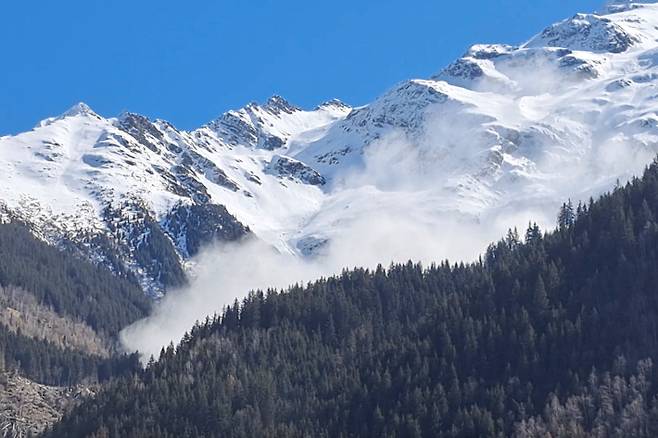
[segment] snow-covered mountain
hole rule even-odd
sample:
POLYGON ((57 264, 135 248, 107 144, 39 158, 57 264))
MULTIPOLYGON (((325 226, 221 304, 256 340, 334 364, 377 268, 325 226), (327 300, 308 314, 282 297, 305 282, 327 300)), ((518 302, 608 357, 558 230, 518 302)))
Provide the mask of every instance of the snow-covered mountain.
POLYGON ((550 26, 520 46, 488 44, 472 46, 461 58, 428 79, 415 79, 397 85, 370 104, 354 109, 334 99, 311 110, 299 109, 276 95, 262 105, 253 103, 225 114, 195 131, 180 131, 168 122, 128 113, 115 118, 102 118, 83 103, 38 124, 32 131, 0 138, 0 197, 3 220, 23 220, 32 224, 36 233, 55 244, 71 246, 117 270, 135 273, 149 293, 156 295, 183 282, 183 266, 207 243, 215 240, 232 241, 251 234, 284 252, 308 257, 363 217, 385 211, 400 211, 430 225, 448 217, 498 228, 501 219, 522 212, 553 211, 566 197, 584 199, 634 175, 658 153, 658 4, 623 2, 610 5, 601 14, 580 14, 550 26))
POLYGON ((301 111, 275 95, 263 107, 253 103, 238 111, 232 111, 194 132, 181 131, 165 121, 152 121, 140 115, 128 113, 109 119, 99 116, 85 104, 80 103, 59 116, 43 120, 31 131, 14 136, 0 138, 0 206, 5 220, 21 220, 32 224, 39 235, 56 244, 71 246, 119 271, 129 271, 137 275, 145 289, 155 296, 165 288, 182 284, 184 262, 197 253, 203 244, 215 240, 235 241, 250 233, 250 226, 259 237, 285 250, 285 240, 280 235, 281 230, 294 227, 319 206, 324 178, 305 164, 276 152, 289 140, 313 130, 319 130, 349 113, 349 108, 338 101, 328 102, 311 111, 301 111))

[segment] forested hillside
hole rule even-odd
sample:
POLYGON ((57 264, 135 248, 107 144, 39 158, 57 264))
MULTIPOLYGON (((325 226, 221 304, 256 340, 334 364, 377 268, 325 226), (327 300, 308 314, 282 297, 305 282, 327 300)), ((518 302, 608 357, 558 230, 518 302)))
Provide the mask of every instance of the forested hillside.
POLYGON ((0 286, 18 286, 35 295, 40 303, 53 308, 55 312, 81 319, 97 331, 110 335, 116 334, 123 327, 146 314, 149 308, 149 302, 135 280, 127 274, 115 275, 102 265, 96 265, 51 246, 35 238, 27 227, 20 223, 0 224, 0 286))
POLYGON ((657 379, 651 364, 658 356, 658 167, 654 162, 643 176, 587 205, 563 205, 557 230, 545 234, 532 224, 521 239, 516 231, 490 247, 479 261, 471 264, 442 263, 425 267, 411 263, 372 270, 359 269, 282 292, 256 292, 193 329, 177 348, 171 347, 140 374, 114 382, 95 399, 86 402, 54 428, 50 436, 144 437, 359 436, 544 436, 549 428, 557 436, 656 436, 658 432, 657 379))
POLYGON ((65 251, 61 251, 36 238, 23 223, 0 224, 0 369, 14 370, 37 382, 50 385, 70 385, 107 380, 110 376, 133 371, 137 365, 136 357, 110 355, 115 337, 119 330, 148 312, 149 302, 135 280, 126 275, 116 275, 102 266, 96 266, 65 251))

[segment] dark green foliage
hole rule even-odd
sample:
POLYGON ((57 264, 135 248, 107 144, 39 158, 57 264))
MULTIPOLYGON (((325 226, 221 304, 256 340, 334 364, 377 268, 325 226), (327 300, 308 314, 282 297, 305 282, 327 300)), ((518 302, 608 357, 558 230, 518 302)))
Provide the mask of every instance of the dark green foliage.
MULTIPOLYGON (((111 233, 111 239, 96 239, 93 243, 105 259, 103 263, 112 267, 115 272, 123 272, 125 260, 133 260, 143 271, 147 292, 152 292, 150 285, 158 292, 183 286, 188 283, 183 266, 184 258, 196 256, 202 247, 220 241, 235 241, 249 234, 249 228, 243 225, 222 206, 207 203, 208 199, 201 204, 186 205, 180 204, 175 207, 163 218, 158 221, 138 199, 130 199, 119 205, 107 204, 103 210, 103 217, 111 233)), ((190 171, 187 164, 181 167, 190 171)), ((188 175, 190 181, 196 181, 193 177, 188 175)), ((192 160, 188 155, 187 160, 192 160)))
POLYGON ((11 332, 0 324, 0 363, 4 363, 5 368, 19 370, 21 374, 37 382, 49 385, 66 386, 82 383, 91 383, 102 382, 119 375, 129 375, 137 371, 140 366, 137 354, 123 355, 107 358, 91 356, 81 352, 59 348, 47 341, 37 340, 11 332))
POLYGON ((174 245, 156 222, 147 218, 143 223, 143 227, 136 231, 135 235, 130 238, 135 240, 140 239, 134 254, 136 260, 140 266, 144 266, 150 274, 150 276, 163 285, 170 288, 179 287, 186 284, 187 280, 184 271, 182 267, 180 258, 176 252, 174 245), (138 237, 137 232, 143 234, 138 237))
POLYGON ((144 269, 150 279, 155 280, 157 285, 166 289, 179 287, 186 284, 187 280, 180 258, 172 241, 165 233, 160 225, 144 206, 137 201, 131 200, 118 207, 107 204, 103 211, 103 216, 115 239, 120 243, 108 251, 110 254, 119 253, 126 259, 134 258, 138 265, 144 269))
MULTIPOLYGON (((59 315, 75 321, 84 321, 110 343, 121 328, 146 315, 151 304, 130 276, 114 274, 102 266, 98 266, 55 248, 35 238, 24 224, 15 222, 8 224, 0 224, 0 286, 17 286, 33 295, 39 304, 49 307, 59 315)), ((106 381, 113 376, 133 373, 138 364, 135 356, 120 356, 105 358, 62 348, 42 339, 34 339, 11 331, 0 323, 0 361, 6 369, 15 369, 27 377, 41 383, 53 385, 69 385, 84 382, 106 381)))
POLYGON ((558 225, 559 229, 563 229, 572 226, 576 218, 576 214, 573 207, 571 200, 567 201, 569 202, 563 204, 558 215, 558 225))
MULTIPOLYGON (((113 382, 97 398, 87 401, 56 425, 50 436, 172 437, 185 436, 222 437, 283 436, 344 437, 351 436, 436 437, 541 436, 527 425, 553 427, 552 418, 543 419, 541 414, 562 413, 559 405, 589 392, 593 406, 608 406, 609 399, 596 393, 611 387, 605 376, 592 382, 592 370, 616 372, 621 358, 629 363, 658 358, 658 195, 658 165, 654 164, 639 178, 586 206, 579 205, 574 215, 565 210, 558 231, 544 234, 531 225, 524 244, 515 230, 488 250, 477 263, 451 265, 446 262, 426 268, 410 263, 372 271, 359 269, 281 293, 253 293, 215 318, 195 327, 176 349, 171 346, 141 374, 113 382)), ((626 394, 603 421, 612 429, 623 422, 634 436, 653 436, 658 409, 650 400, 657 394, 655 373, 640 370, 636 377, 619 380, 618 388, 627 387, 626 394), (647 383, 637 384, 640 375, 647 383), (639 396, 642 406, 633 403, 639 396)), ((592 430, 585 417, 582 430, 592 430)))
POLYGON ((114 275, 102 266, 98 266, 59 250, 35 238, 27 227, 20 223, 0 224, 0 286, 18 286, 32 293, 40 303, 52 308, 56 312, 61 315, 84 321, 99 333, 110 335, 116 334, 119 330, 147 313, 149 308, 149 302, 140 288, 128 277, 114 275))

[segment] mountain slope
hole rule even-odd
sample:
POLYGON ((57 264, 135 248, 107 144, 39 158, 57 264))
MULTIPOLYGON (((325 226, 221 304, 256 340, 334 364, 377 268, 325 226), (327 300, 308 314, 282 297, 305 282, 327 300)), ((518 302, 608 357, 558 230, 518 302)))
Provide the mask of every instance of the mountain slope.
MULTIPOLYGON (((119 271, 128 270, 137 275, 146 291, 156 295, 166 288, 184 284, 183 263, 198 252, 202 242, 237 240, 249 234, 249 230, 221 205, 240 205, 238 212, 248 220, 265 216, 260 204, 273 204, 266 215, 290 220, 292 204, 300 195, 312 198, 320 178, 293 161, 281 159, 266 169, 274 154, 264 146, 261 156, 249 147, 260 147, 259 142, 283 142, 298 131, 327 123, 346 110, 339 102, 330 102, 309 113, 292 107, 279 98, 272 98, 263 108, 253 104, 240 112, 232 112, 203 128, 191 133, 179 131, 165 121, 152 121, 135 114, 125 114, 117 119, 103 119, 82 103, 58 117, 45 120, 32 131, 13 137, 0 137, 0 168, 3 181, 0 197, 8 217, 30 222, 42 237, 56 244, 75 248, 119 271), (280 121, 275 131, 271 126, 274 120, 280 121), (300 188, 288 193, 288 186, 300 188)), ((265 235, 267 224, 262 220, 259 228, 265 235)))
POLYGON ((115 336, 124 326, 146 314, 150 308, 150 302, 144 297, 134 279, 130 275, 122 276, 115 275, 102 266, 96 266, 67 252, 61 252, 32 236, 30 229, 20 223, 0 224, 0 287, 19 287, 33 295, 37 303, 53 309, 57 314, 84 322, 100 334, 108 337, 115 336))
POLYGON ((8 224, 0 224, 0 432, 4 436, 23 436, 30 431, 36 433, 57 419, 75 403, 74 396, 88 385, 105 381, 120 374, 131 374, 139 365, 137 355, 128 356, 117 353, 117 334, 119 330, 134 321, 145 316, 151 304, 131 274, 119 275, 72 254, 68 250, 61 251, 34 237, 30 229, 18 221, 8 224))
POLYGON ((152 304, 143 294, 135 280, 129 275, 122 277, 112 273, 105 267, 95 265, 66 251, 60 251, 35 238, 27 227, 15 222, 0 225, 0 356, 0 368, 15 371, 36 382, 51 385, 70 385, 86 382, 104 381, 117 374, 131 370, 136 364, 136 357, 116 354, 117 334, 122 328, 147 314, 152 304))
POLYGON ((0 373, 0 431, 7 437, 37 436, 48 426, 60 419, 65 411, 69 410, 85 396, 93 395, 90 391, 84 388, 67 388, 42 385, 30 381, 14 373, 0 373))
POLYGON ((616 381, 613 395, 604 393, 612 385, 604 373, 629 376, 640 359, 658 360, 658 306, 656 284, 658 257, 658 163, 654 163, 643 176, 587 205, 562 206, 559 229, 544 235, 536 225, 528 227, 523 243, 512 230, 504 240, 490 246, 482 260, 468 265, 443 263, 426 268, 411 263, 373 270, 359 269, 282 292, 256 292, 193 329, 175 350, 172 345, 137 378, 119 380, 56 425, 50 436, 99 436, 108 431, 120 436, 509 436, 541 436, 543 424, 531 417, 555 411, 555 417, 546 417, 549 427, 567 431, 582 428, 586 434, 617 430, 617 436, 654 436, 658 410, 655 400, 657 379, 648 360, 639 363, 636 377, 616 381), (597 415, 594 423, 560 414, 559 400, 594 392, 608 414, 597 415))
MULTIPOLYGON (((129 113, 107 120, 81 103, 60 116, 44 120, 32 131, 0 139, 0 198, 3 211, 32 224, 39 236, 57 245, 71 247, 117 271, 131 271, 151 296, 185 284, 188 261, 202 249, 204 243, 235 241, 252 234, 286 254, 318 255, 337 238, 348 235, 357 222, 376 215, 400 214, 428 225, 447 220, 481 227, 482 243, 503 231, 501 224, 523 223, 531 217, 546 223, 563 198, 586 199, 639 172, 658 150, 658 120, 654 86, 658 80, 658 4, 621 2, 598 14, 580 14, 550 26, 522 45, 475 45, 461 58, 428 79, 414 79, 397 85, 367 106, 351 108, 335 100, 305 111, 276 96, 261 105, 254 103, 226 114, 198 129, 186 133, 167 122, 129 113)), ((451 255, 473 257, 473 249, 451 255)))
MULTIPOLYGON (((654 4, 636 4, 625 8, 617 5, 606 15, 581 14, 549 27, 525 44, 516 47, 501 45, 475 45, 461 58, 428 80, 412 80, 400 84, 368 106, 354 110, 347 118, 334 124, 323 138, 295 149, 295 157, 314 168, 338 186, 357 187, 357 191, 348 198, 340 200, 336 208, 359 208, 375 195, 392 209, 412 211, 418 216, 434 218, 447 211, 464 214, 489 226, 501 215, 535 208, 545 214, 545 204, 554 210, 565 197, 584 199, 611 187, 616 179, 626 180, 650 161, 657 150, 655 92, 658 6, 654 4), (364 184, 374 186, 376 191, 362 189, 364 184), (366 177, 353 178, 355 174, 366 173, 366 177)), ((320 230, 324 226, 309 224, 308 229, 320 230)))

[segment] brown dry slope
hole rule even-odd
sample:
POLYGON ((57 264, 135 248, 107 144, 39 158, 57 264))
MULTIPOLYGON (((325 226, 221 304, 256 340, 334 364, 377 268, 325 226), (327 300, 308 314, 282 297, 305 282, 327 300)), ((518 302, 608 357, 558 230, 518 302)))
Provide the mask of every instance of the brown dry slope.
POLYGON ((89 389, 82 387, 67 388, 63 387, 53 387, 39 384, 13 373, 0 373, 0 438, 16 438, 36 435, 43 431, 46 427, 60 419, 63 414, 77 404, 82 398, 93 395, 89 389))

